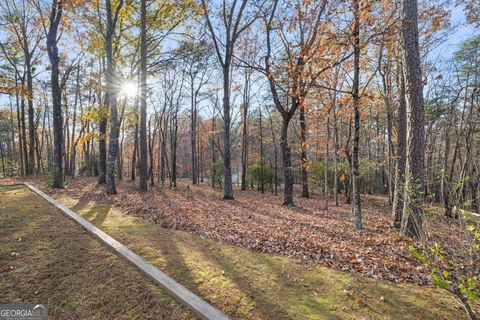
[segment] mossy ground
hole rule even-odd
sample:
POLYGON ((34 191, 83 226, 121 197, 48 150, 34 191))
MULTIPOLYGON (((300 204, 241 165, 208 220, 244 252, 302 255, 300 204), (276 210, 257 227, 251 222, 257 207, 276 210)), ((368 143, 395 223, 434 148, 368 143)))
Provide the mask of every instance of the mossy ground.
POLYGON ((56 198, 153 264, 233 318, 240 319, 466 319, 463 312, 446 292, 430 287, 411 285, 396 285, 322 267, 299 264, 289 258, 254 252, 237 247, 223 244, 181 231, 168 229, 122 213, 105 203, 88 201, 81 201, 63 195, 56 198))
MULTIPOLYGON (((116 255, 105 246, 85 232, 82 228, 45 201, 24 187, 0 187, 0 303, 39 303, 49 306, 49 319, 194 319, 194 315, 179 304, 135 268, 116 255)), ((107 209, 100 206, 101 211, 107 209)))
MULTIPOLYGON (((435 288, 410 285, 395 285, 322 267, 299 264, 288 258, 258 253, 232 246, 222 244, 181 231, 169 229, 123 214, 106 203, 81 201, 61 195, 57 199, 111 235, 156 266, 233 318, 240 319, 465 319, 465 315, 448 294, 435 288)), ((11 303, 43 303, 48 305, 53 319, 75 318, 88 319, 122 318, 129 319, 193 319, 192 315, 126 262, 117 256, 46 202, 24 187, 0 188, 0 284, 1 300, 11 303)))

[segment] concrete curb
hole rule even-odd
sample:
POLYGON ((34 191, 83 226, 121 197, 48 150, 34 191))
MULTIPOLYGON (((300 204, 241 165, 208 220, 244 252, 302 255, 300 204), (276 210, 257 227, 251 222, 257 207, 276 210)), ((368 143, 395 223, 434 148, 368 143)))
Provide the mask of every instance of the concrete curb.
POLYGON ((126 247, 122 244, 81 217, 28 182, 23 184, 5 185, 5 187, 12 186, 25 186, 60 210, 68 217, 80 224, 84 229, 114 250, 116 254, 124 258, 149 277, 164 289, 179 302, 191 310, 202 319, 207 320, 228 320, 229 318, 220 311, 186 288, 162 272, 126 247))

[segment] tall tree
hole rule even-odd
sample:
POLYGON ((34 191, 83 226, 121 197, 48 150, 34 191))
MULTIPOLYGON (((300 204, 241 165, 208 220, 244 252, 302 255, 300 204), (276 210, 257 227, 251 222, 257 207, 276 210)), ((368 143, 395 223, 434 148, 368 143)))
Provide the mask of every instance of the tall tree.
POLYGON ((58 29, 62 18, 63 10, 62 1, 52 0, 52 4, 49 22, 50 22, 47 35, 47 50, 51 66, 51 84, 53 112, 54 152, 54 177, 52 186, 55 188, 63 188, 63 170, 62 166, 63 144, 63 126, 61 89, 59 79, 59 58, 57 42, 58 44, 58 29))
MULTIPOLYGON (((0 3, 0 11, 2 15, 2 20, 7 22, 0 25, 5 33, 10 37, 10 50, 6 48, 8 43, 0 43, 0 48, 6 59, 12 64, 17 65, 23 63, 24 72, 18 74, 18 78, 21 82, 22 86, 21 95, 21 102, 23 106, 26 98, 27 105, 28 127, 28 145, 25 133, 23 136, 24 142, 23 150, 25 155, 24 163, 26 175, 32 175, 35 170, 35 152, 36 144, 35 117, 33 89, 33 82, 35 75, 35 65, 39 62, 40 50, 39 44, 43 39, 42 29, 38 27, 39 25, 34 23, 37 18, 37 11, 35 10, 34 3, 26 0, 5 0, 0 3), (16 60, 12 60, 12 53, 17 55, 17 51, 21 51, 23 61, 16 60)), ((22 107, 22 126, 25 126, 24 113, 22 107)))
POLYGON ((202 6, 207 25, 212 41, 214 45, 218 61, 221 66, 223 78, 223 145, 224 175, 224 199, 229 200, 234 199, 231 168, 231 147, 230 138, 231 116, 230 96, 231 90, 231 68, 234 56, 235 45, 240 35, 252 25, 256 21, 255 17, 244 18, 246 8, 249 1, 245 0, 239 1, 235 0, 230 3, 223 1, 220 20, 221 18, 223 26, 215 28, 212 21, 211 12, 206 0, 201 0, 202 6))
POLYGON ((147 103, 147 44, 147 30, 146 23, 147 17, 146 0, 141 0, 141 8, 140 53, 140 111, 139 134, 140 153, 139 164, 139 187, 140 191, 147 191, 148 186, 147 179, 147 140, 146 127, 147 117, 146 113, 147 103))
MULTIPOLYGON (((282 125, 280 142, 282 153, 284 176, 284 205, 293 206, 293 178, 291 152, 291 144, 289 140, 289 132, 290 122, 298 109, 305 108, 305 100, 311 89, 315 87, 320 76, 343 61, 349 58, 352 54, 344 55, 341 59, 337 59, 339 51, 339 44, 331 32, 326 26, 330 12, 329 2, 324 0, 314 2, 306 0, 300 1, 296 4, 288 4, 287 8, 278 8, 279 4, 278 0, 269 6, 264 18, 266 38, 265 55, 262 59, 264 65, 255 68, 266 75, 275 106, 282 117, 282 125), (287 37, 290 41, 284 41, 287 37), (329 46, 325 45, 328 41, 329 46)), ((302 162, 304 192, 308 190, 306 171, 306 153, 302 162)), ((306 140, 302 139, 302 148, 306 148, 306 140)), ((301 129, 305 133, 306 127, 301 129)))
POLYGON ((106 178, 107 192, 110 194, 116 194, 115 179, 115 164, 117 156, 118 142, 120 126, 118 119, 117 100, 117 91, 115 77, 115 63, 113 53, 113 37, 121 9, 123 5, 123 0, 120 0, 114 9, 112 7, 111 0, 105 0, 107 24, 105 42, 105 50, 107 66, 106 67, 106 86, 105 103, 110 109, 110 129, 108 151, 108 156, 106 166, 106 178))
POLYGON ((211 75, 211 70, 208 65, 210 61, 212 52, 204 39, 200 38, 200 41, 188 41, 181 45, 178 50, 178 54, 187 56, 184 58, 185 66, 185 70, 187 77, 187 82, 189 86, 190 104, 190 130, 191 158, 191 169, 192 184, 197 184, 199 181, 199 175, 200 169, 198 165, 199 159, 197 142, 199 116, 198 113, 199 104, 203 99, 201 96, 202 90, 209 80, 211 75))
POLYGON ((405 80, 406 107, 407 113, 406 167, 405 174, 404 207, 401 228, 401 234, 421 239, 422 235, 423 209, 424 158, 425 139, 424 116, 424 104, 422 76, 419 45, 417 0, 403 0, 402 7, 402 13, 403 27, 402 31, 403 59, 403 64, 405 80))
POLYGON ((406 159, 406 126, 407 128, 406 118, 405 83, 402 64, 398 69, 398 81, 399 90, 397 124, 397 143, 396 154, 394 192, 392 208, 392 226, 398 229, 400 228, 403 214, 403 198, 404 178, 406 159))
POLYGON ((354 134, 352 148, 352 197, 353 195, 352 209, 354 216, 354 223, 357 230, 363 229, 361 210, 360 187, 359 155, 360 133, 360 95, 359 91, 360 73, 360 49, 361 51, 360 42, 360 7, 359 0, 353 0, 354 19, 353 40, 354 55, 353 86, 352 91, 354 114, 354 134))
POLYGON ((241 173, 241 190, 246 190, 246 183, 248 160, 248 128, 249 108, 250 104, 252 79, 251 80, 252 70, 250 69, 245 69, 244 76, 243 98, 242 107, 242 127, 241 150, 241 164, 242 168, 241 173))

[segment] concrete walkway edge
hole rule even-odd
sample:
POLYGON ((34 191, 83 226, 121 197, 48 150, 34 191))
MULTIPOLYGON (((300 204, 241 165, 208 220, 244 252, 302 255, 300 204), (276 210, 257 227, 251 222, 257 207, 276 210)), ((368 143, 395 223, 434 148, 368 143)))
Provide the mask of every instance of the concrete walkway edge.
POLYGON ((112 248, 117 254, 127 260, 164 289, 179 302, 191 310, 201 318, 205 320, 228 320, 229 318, 217 309, 189 290, 165 274, 107 234, 96 227, 91 223, 81 217, 74 212, 29 183, 24 183, 28 188, 63 212, 66 216, 72 219, 78 223, 87 231, 96 237, 108 246, 112 248))

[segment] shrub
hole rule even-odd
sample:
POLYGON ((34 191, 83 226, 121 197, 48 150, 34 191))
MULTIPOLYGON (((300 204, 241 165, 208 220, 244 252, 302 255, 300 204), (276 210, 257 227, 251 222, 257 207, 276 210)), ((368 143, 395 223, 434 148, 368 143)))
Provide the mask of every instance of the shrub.
MULTIPOLYGON (((339 191, 345 189, 348 182, 348 177, 349 171, 347 162, 338 162, 337 165, 338 183, 338 187, 339 191)), ((318 162, 314 164, 314 168, 311 173, 310 176, 314 183, 324 189, 324 170, 325 166, 324 162, 318 162)), ((327 179, 330 192, 334 191, 333 190, 334 184, 334 171, 335 171, 333 162, 327 162, 327 179)))
POLYGON ((254 164, 249 167, 247 171, 247 176, 248 184, 252 186, 256 186, 260 189, 262 178, 262 170, 263 172, 263 178, 264 186, 268 186, 273 189, 274 183, 281 184, 281 179, 277 172, 277 178, 275 182, 275 172, 273 167, 263 165, 263 171, 261 164, 254 164))
POLYGON ((480 319, 471 306, 478 298, 479 289, 480 259, 480 219, 477 214, 473 213, 457 208, 458 205, 462 203, 460 199, 462 181, 452 188, 456 191, 456 199, 457 206, 454 207, 455 214, 458 218, 456 222, 461 229, 458 235, 459 241, 454 250, 447 250, 439 243, 433 239, 423 237, 422 241, 418 244, 410 246, 409 250, 411 254, 423 263, 430 274, 433 283, 437 286, 448 291, 457 298, 471 319, 480 319))
POLYGON ((95 175, 95 177, 98 173, 98 156, 96 155, 92 155, 89 157, 89 161, 83 161, 81 162, 79 167, 79 171, 78 171, 81 176, 90 176, 95 175))
POLYGON ((209 169, 209 177, 211 180, 214 188, 217 183, 221 188, 224 176, 224 165, 223 161, 220 161, 220 160, 210 164, 209 169))
POLYGON ((18 162, 7 159, 3 159, 1 160, 0 161, 0 177, 4 178, 17 176, 19 171, 19 166, 18 162))

